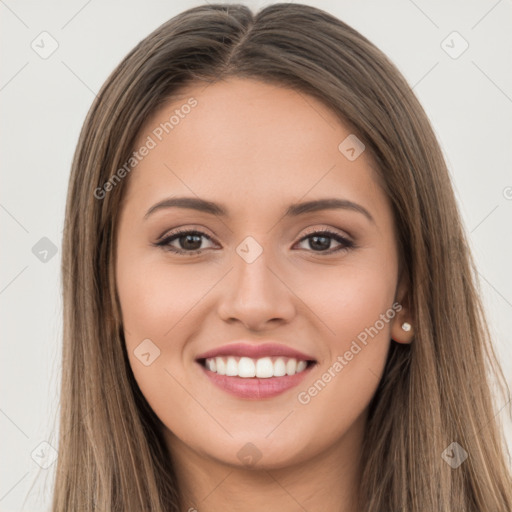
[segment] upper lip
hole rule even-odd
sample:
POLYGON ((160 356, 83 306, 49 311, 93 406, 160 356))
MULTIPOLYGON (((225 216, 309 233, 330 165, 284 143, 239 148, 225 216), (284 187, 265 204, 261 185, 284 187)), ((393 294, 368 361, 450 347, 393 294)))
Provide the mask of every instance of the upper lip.
POLYGON ((315 358, 288 346, 276 343, 268 342, 259 342, 256 344, 251 344, 244 342, 238 342, 227 344, 210 350, 197 356, 196 360, 205 359, 220 356, 226 356, 230 355, 234 356, 247 357, 255 359, 270 356, 280 356, 308 361, 316 361, 315 358))

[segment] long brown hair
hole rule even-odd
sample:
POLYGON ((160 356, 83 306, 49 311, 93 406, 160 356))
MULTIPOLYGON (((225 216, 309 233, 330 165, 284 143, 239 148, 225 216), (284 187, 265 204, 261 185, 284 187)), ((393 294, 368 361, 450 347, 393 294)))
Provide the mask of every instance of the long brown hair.
POLYGON ((361 497, 365 512, 511 511, 512 507, 511 476, 504 457, 506 446, 494 415, 488 367, 504 387, 504 380, 495 358, 479 294, 475 268, 462 225, 444 158, 426 115, 406 81, 389 59, 360 33, 328 13, 308 5, 279 3, 255 13, 243 5, 210 4, 192 8, 169 20, 140 42, 108 77, 87 115, 73 160, 67 200, 62 263, 64 319, 59 449, 52 512, 79 510, 178 512, 180 496, 175 470, 161 434, 162 425, 139 390, 127 358, 115 278, 116 230, 120 206, 129 175, 115 183, 100 199, 97 192, 130 158, 138 132, 151 114, 194 82, 212 83, 230 76, 257 79, 268 83, 284 85, 323 101, 362 140, 378 166, 379 178, 390 199, 399 240, 400 260, 409 286, 406 301, 414 318, 415 338, 410 345, 391 344, 384 375, 370 406, 362 459, 361 497), (453 442, 457 442, 469 456, 456 470, 444 461, 441 454, 453 442))

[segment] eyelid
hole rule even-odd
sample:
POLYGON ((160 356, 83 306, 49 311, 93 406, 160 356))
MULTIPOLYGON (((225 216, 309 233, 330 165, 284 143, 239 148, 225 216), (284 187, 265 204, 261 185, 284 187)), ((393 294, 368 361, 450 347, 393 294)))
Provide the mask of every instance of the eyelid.
MULTIPOLYGON (((353 242, 353 238, 351 234, 346 231, 339 228, 334 228, 320 223, 310 227, 304 228, 307 230, 301 235, 300 240, 306 236, 323 230, 328 231, 336 230, 336 234, 352 242, 353 242)), ((181 233, 187 233, 193 231, 197 231, 201 232, 203 230, 209 231, 204 226, 191 224, 193 225, 183 227, 179 227, 165 230, 156 240, 157 243, 173 235, 181 233)), ((201 233, 212 240, 216 240, 213 235, 206 233, 201 233)), ((298 234, 295 238, 299 236, 298 234)))
POLYGON ((306 230, 301 236, 301 240, 305 236, 321 231, 325 231, 332 232, 343 238, 347 239, 349 241, 353 242, 353 237, 345 230, 341 230, 340 228, 336 228, 321 224, 316 224, 310 228, 306 228, 306 230))
POLYGON ((156 242, 159 242, 173 235, 181 233, 186 233, 195 231, 200 232, 204 235, 207 236, 211 239, 215 238, 205 226, 199 225, 190 224, 190 225, 181 226, 174 228, 170 229, 166 229, 161 235, 157 237, 156 242))

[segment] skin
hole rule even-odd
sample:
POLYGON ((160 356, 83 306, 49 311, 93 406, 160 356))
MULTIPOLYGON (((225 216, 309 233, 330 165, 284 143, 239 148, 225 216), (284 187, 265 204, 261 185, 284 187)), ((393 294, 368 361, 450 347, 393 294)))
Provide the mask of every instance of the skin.
POLYGON ((337 148, 351 132, 327 107, 314 98, 283 87, 247 79, 232 78, 215 84, 189 86, 180 99, 167 104, 150 118, 140 132, 136 147, 142 146, 154 129, 192 96, 199 102, 143 159, 129 176, 117 232, 116 279, 130 364, 141 391, 165 426, 164 437, 175 465, 183 497, 182 510, 221 511, 228 506, 239 511, 357 511, 355 497, 361 470, 359 460, 368 406, 382 374, 390 342, 409 343, 414 332, 401 329, 404 320, 412 324, 406 305, 306 404, 298 402, 298 394, 308 389, 348 350, 358 335, 404 298, 407 289, 399 282, 398 251, 391 206, 378 182, 368 150, 351 162, 337 148), (194 359, 199 353, 241 339, 254 343, 270 339, 313 355, 318 362, 304 382, 276 397, 257 400, 237 398, 212 385, 194 359), (324 210, 292 218, 282 216, 289 204, 329 197, 345 198, 367 208, 375 222, 350 209, 324 210), (143 218, 152 206, 170 196, 197 197, 225 205, 230 215, 226 218, 185 208, 162 208, 143 218), (183 250, 204 249, 200 255, 178 255, 153 244, 176 228, 200 230, 207 235, 189 246, 182 236, 169 244, 183 250), (329 237, 320 250, 306 234, 327 229, 350 239, 356 247, 325 254, 344 245, 329 237), (150 339, 161 353, 148 367, 133 353, 144 339, 150 339), (250 235, 264 251, 250 264, 235 250, 250 235), (249 468, 237 454, 249 442, 257 448, 245 447, 258 461, 249 468))

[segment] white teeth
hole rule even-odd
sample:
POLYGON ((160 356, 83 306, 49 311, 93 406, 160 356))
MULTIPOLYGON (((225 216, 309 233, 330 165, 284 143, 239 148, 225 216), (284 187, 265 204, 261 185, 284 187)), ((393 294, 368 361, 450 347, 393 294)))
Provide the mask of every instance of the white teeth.
POLYGON ((211 366, 210 369, 211 371, 216 371, 219 375, 226 375, 226 366, 224 360, 221 358, 214 358, 210 359, 213 360, 216 367, 216 369, 214 370, 211 366))
POLYGON ((211 359, 206 360, 206 365, 208 369, 214 372, 216 372, 216 363, 215 359, 211 358, 211 359))
POLYGON ((238 374, 238 365, 236 360, 232 357, 228 357, 226 367, 226 375, 229 376, 237 376, 238 374))
MULTIPOLYGON (((256 371, 254 361, 247 357, 241 357, 238 363, 238 374, 239 376, 248 378, 256 376, 256 371)), ((232 359, 234 358, 229 358, 232 359)))
POLYGON ((257 360, 256 365, 256 377, 261 378, 268 378, 273 377, 274 368, 273 363, 270 357, 266 357, 257 360))
POLYGON ((289 359, 286 363, 286 371, 288 375, 294 375, 296 372, 297 367, 297 363, 296 360, 292 359, 289 359))
POLYGON ((279 377, 299 373, 305 370, 307 366, 307 362, 303 360, 298 361, 294 358, 278 357, 265 357, 257 359, 253 359, 248 357, 241 357, 229 356, 227 357, 218 357, 206 359, 205 366, 211 371, 220 375, 235 376, 246 378, 264 378, 279 377))
POLYGON ((285 361, 282 357, 278 357, 274 363, 274 376, 282 376, 286 375, 286 365, 285 361))

